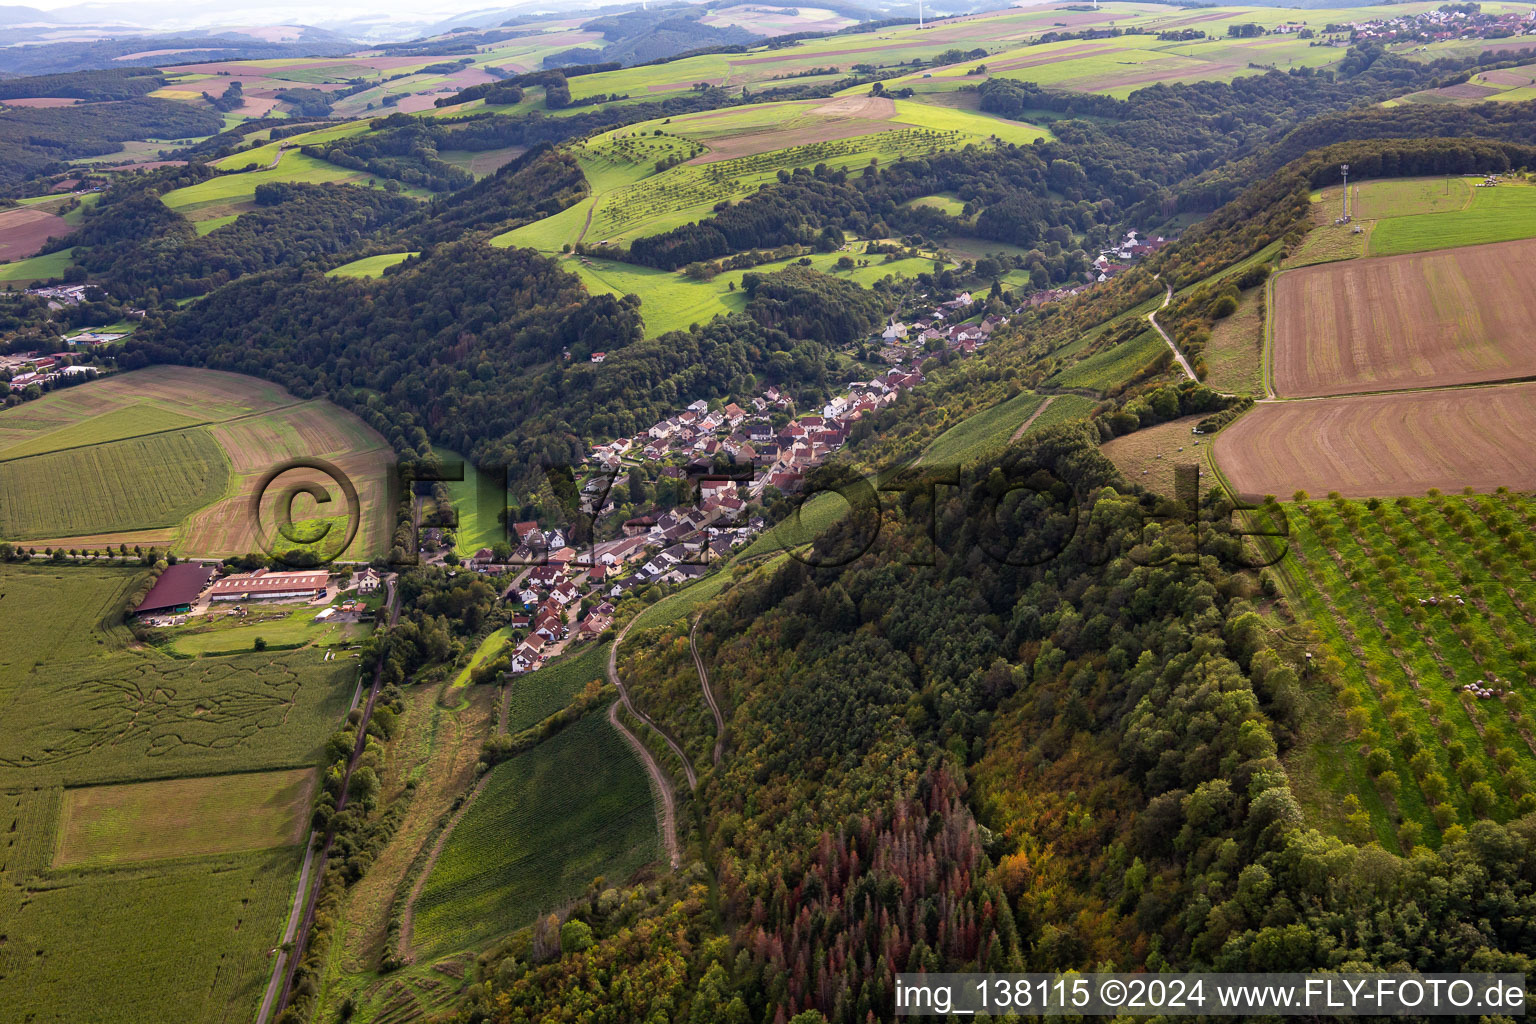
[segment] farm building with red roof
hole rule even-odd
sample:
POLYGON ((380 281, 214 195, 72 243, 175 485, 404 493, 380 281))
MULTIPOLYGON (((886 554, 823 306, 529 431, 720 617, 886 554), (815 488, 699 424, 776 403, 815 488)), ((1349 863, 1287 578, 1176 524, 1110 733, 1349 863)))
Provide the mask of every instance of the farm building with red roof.
POLYGON ((188 612, 215 572, 214 567, 195 563, 182 562, 168 567, 161 573, 153 587, 135 610, 135 614, 180 613, 188 612))

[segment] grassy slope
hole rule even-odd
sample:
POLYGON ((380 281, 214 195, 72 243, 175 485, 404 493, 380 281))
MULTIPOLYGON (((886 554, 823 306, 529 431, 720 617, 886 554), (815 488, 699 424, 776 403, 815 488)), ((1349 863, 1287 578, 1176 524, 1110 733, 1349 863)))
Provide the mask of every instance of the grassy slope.
POLYGON ((656 818, 645 775, 633 754, 599 712, 594 712, 539 746, 495 768, 490 783, 451 834, 420 896, 413 935, 418 947, 438 954, 470 946, 529 923, 539 914, 553 911, 600 875, 616 885, 660 854, 656 818))

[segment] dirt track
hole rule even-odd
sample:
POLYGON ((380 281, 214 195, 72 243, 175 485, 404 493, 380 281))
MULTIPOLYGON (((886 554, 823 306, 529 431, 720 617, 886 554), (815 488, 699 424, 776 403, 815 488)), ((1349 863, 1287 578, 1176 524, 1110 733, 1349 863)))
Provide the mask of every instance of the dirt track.
POLYGON ((718 767, 722 757, 725 734, 725 726, 722 714, 712 691, 707 672, 697 649, 695 636, 700 618, 696 618, 689 634, 690 649, 705 700, 711 711, 716 726, 716 738, 712 754, 712 763, 718 767))
POLYGON ((609 708, 609 721, 631 747, 642 762, 661 801, 661 838, 671 867, 675 869, 682 863, 677 839, 675 794, 655 758, 642 742, 625 726, 619 716, 620 702, 616 701, 609 708))
POLYGON ((1025 420, 1010 437, 1010 442, 1017 442, 1056 399, 1057 395, 1048 395, 1025 420))
MULTIPOLYGON (((681 855, 677 835, 677 822, 676 800, 671 781, 647 746, 623 723, 619 715, 619 701, 610 706, 609 721, 631 747, 643 764, 660 799, 662 841, 673 869, 681 865, 681 855)), ((617 636, 610 647, 607 669, 608 678, 619 691, 622 704, 629 712, 661 736, 681 761, 691 790, 697 787, 697 779, 691 763, 676 742, 632 703, 617 668, 618 649, 637 619, 632 619, 617 636)))
MULTIPOLYGON (((1175 360, 1188 379, 1194 382, 1198 379, 1189 362, 1157 321, 1155 311, 1147 315, 1148 321, 1165 343, 1172 353, 1175 360)), ((1166 308, 1170 302, 1173 295, 1172 285, 1168 285, 1166 294, 1160 308, 1166 308)))

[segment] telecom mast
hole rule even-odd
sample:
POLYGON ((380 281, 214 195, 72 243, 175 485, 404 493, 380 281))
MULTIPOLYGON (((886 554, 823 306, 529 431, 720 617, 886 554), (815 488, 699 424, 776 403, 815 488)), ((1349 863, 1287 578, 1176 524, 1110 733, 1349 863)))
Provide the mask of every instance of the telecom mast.
POLYGON ((1341 165, 1341 171, 1343 179, 1343 213, 1341 221, 1346 223, 1350 220, 1348 197, 1348 178, 1349 164, 1346 163, 1341 165))

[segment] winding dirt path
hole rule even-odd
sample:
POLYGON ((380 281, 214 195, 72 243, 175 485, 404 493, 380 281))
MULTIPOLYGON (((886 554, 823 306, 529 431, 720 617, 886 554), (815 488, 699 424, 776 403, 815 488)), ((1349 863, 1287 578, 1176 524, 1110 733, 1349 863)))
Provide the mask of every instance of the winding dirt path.
POLYGON ((1057 395, 1047 395, 1045 399, 1017 429, 1010 439, 1010 443, 1017 442, 1056 399, 1057 395))
MULTIPOLYGON (((1156 319, 1155 311, 1147 314, 1147 320, 1166 344, 1172 353, 1176 361, 1189 380, 1199 381, 1191 365, 1156 319)), ((1172 284, 1166 284, 1167 290, 1163 301, 1159 309, 1164 309, 1170 304, 1173 293, 1172 284)))
POLYGON ((704 698, 709 707, 715 722, 716 737, 712 755, 713 765, 718 766, 721 761, 725 736, 725 727, 722 714, 713 694, 707 672, 696 646, 695 635, 701 617, 696 617, 689 633, 690 648, 700 683, 704 698))
POLYGON ((676 741, 646 714, 638 709, 631 700, 627 688, 620 677, 617 668, 617 652, 625 637, 639 616, 629 622, 615 640, 610 649, 607 670, 608 677, 618 690, 626 709, 638 720, 656 732, 678 758, 682 765, 690 790, 697 789, 697 780, 696 773, 689 759, 676 741))
POLYGON ((402 912, 397 955, 403 960, 414 961, 413 934, 415 908, 420 895, 448 839, 491 779, 491 773, 486 771, 471 789, 463 802, 436 839, 422 870, 418 873, 402 912))
POLYGON ((659 797, 658 806, 661 819, 661 837, 672 869, 680 868, 681 858, 677 840, 675 795, 669 782, 650 751, 623 723, 619 716, 620 702, 616 701, 610 706, 608 718, 611 724, 629 744, 644 766, 659 797))

